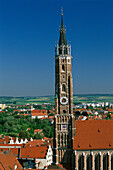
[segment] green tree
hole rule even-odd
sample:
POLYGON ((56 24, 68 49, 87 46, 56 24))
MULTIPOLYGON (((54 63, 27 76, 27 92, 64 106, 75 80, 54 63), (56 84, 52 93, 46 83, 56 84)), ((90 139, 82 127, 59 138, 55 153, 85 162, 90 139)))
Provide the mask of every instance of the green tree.
POLYGON ((10 136, 13 137, 18 137, 17 134, 18 133, 11 132, 7 134, 10 136))
POLYGON ((34 137, 34 139, 41 139, 45 136, 40 134, 39 134, 35 134, 34 137))
POLYGON ((0 133, 4 132, 3 131, 3 127, 0 123, 0 133))
POLYGON ((19 137, 24 139, 25 138, 30 138, 30 136, 28 132, 23 130, 21 132, 20 130, 19 137))
POLYGON ((49 126, 45 127, 44 126, 43 131, 45 136, 49 138, 50 136, 51 138, 51 127, 49 126))
POLYGON ((111 114, 109 113, 106 118, 107 120, 111 119, 111 114))
POLYGON ((31 127, 29 132, 30 134, 34 134, 34 129, 31 127))

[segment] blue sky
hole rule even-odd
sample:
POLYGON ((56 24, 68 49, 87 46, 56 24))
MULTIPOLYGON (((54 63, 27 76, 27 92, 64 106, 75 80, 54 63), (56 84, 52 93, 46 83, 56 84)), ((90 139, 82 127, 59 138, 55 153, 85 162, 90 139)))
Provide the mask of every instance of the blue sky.
POLYGON ((68 41, 71 41, 72 47, 72 66, 73 82, 74 94, 93 94, 97 93, 104 94, 113 94, 113 0, 41 0, 0 0, 0 96, 35 96, 54 95, 55 70, 54 67, 54 51, 55 41, 58 41, 59 37, 59 26, 61 22, 60 14, 61 14, 60 10, 63 6, 64 14, 64 23, 66 26, 66 36, 68 41))

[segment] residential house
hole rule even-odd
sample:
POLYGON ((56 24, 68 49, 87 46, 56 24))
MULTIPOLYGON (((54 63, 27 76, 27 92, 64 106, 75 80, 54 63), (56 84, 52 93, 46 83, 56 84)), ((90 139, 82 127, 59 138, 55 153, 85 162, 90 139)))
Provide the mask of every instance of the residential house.
POLYGON ((48 166, 52 164, 53 160, 52 161, 53 153, 51 146, 50 145, 48 146, 25 146, 21 148, 21 151, 19 159, 20 162, 24 168, 31 168, 42 169, 46 166, 48 166))
POLYGON ((31 112, 31 116, 32 118, 36 118, 37 117, 39 119, 43 118, 47 118, 48 117, 47 112, 47 110, 43 110, 45 109, 41 110, 32 110, 31 112))

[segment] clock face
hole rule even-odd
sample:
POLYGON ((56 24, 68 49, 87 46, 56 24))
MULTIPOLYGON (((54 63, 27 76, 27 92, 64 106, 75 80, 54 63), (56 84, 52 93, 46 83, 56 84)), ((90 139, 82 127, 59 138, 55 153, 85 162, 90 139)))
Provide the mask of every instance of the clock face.
POLYGON ((64 124, 62 125, 61 126, 62 131, 66 131, 67 129, 67 125, 64 124))
POLYGON ((68 102, 68 98, 67 97, 63 97, 60 99, 60 103, 63 105, 66 105, 68 102))

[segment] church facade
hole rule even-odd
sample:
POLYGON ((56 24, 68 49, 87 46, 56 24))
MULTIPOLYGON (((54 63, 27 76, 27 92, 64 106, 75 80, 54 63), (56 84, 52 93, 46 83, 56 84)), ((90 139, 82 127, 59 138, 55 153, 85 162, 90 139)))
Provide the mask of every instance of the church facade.
POLYGON ((76 134, 74 137, 73 144, 73 151, 74 155, 73 159, 74 167, 75 170, 113 170, 113 134, 112 136, 113 128, 113 120, 86 120, 84 121, 75 121, 75 125, 77 133, 76 134))

